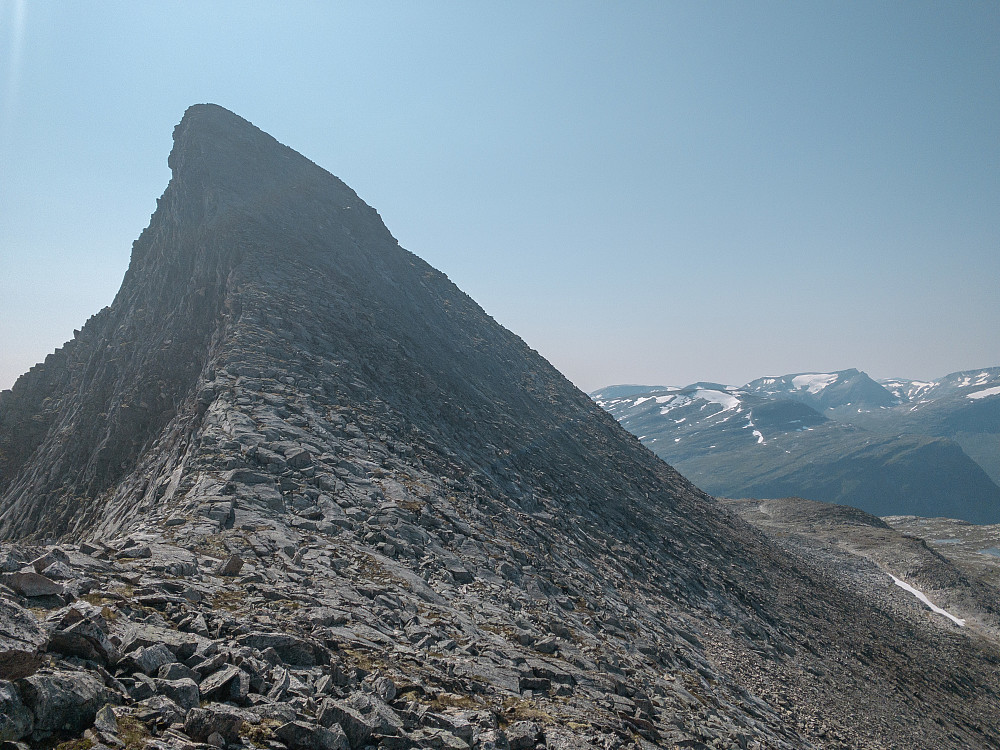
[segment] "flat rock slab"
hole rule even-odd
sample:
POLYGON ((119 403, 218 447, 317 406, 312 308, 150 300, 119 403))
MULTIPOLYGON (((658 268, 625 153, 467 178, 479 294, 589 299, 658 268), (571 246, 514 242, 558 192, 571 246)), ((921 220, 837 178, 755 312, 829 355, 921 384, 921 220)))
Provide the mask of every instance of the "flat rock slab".
POLYGON ((44 575, 34 572, 20 571, 3 576, 3 582, 15 591, 23 596, 29 597, 61 595, 64 590, 62 585, 44 575))
POLYGON ((133 624, 121 634, 122 645, 121 650, 126 653, 138 647, 150 647, 162 643, 180 660, 186 659, 193 655, 201 645, 210 642, 205 638, 196 634, 183 632, 159 626, 140 624, 133 624))

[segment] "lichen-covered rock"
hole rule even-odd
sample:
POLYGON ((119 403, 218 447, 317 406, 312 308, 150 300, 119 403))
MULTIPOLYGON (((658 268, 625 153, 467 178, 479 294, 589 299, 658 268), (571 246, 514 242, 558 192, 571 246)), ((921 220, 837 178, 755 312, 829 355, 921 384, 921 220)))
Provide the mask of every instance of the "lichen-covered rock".
POLYGON ((321 705, 318 717, 321 724, 326 727, 338 726, 344 731, 352 748, 361 748, 367 745, 372 736, 380 727, 380 722, 374 716, 366 716, 353 707, 342 701, 326 699, 321 705))
POLYGON ((139 648, 125 655, 125 661, 132 670, 137 670, 148 676, 156 674, 161 667, 177 661, 173 652, 162 643, 151 646, 139 648))
POLYGON ((219 564, 218 571, 219 575, 226 576, 237 576, 244 565, 243 559, 238 555, 232 555, 219 564))

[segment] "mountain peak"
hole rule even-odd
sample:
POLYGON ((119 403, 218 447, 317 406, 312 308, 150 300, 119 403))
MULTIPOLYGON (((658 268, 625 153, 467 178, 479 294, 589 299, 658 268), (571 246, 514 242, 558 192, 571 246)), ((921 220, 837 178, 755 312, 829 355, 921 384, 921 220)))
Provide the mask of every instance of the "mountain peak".
MULTIPOLYGON (((92 575, 114 594, 115 642, 101 635, 94 644, 122 644, 121 676, 139 672, 135 623, 149 629, 142 644, 183 642, 210 634, 220 658, 197 686, 209 705, 226 700, 288 722, 274 730, 275 739, 294 747, 321 745, 316 713, 387 737, 381 746, 586 747, 704 746, 703 740, 792 748, 827 745, 814 731, 837 730, 838 746, 994 745, 996 674, 971 638, 941 652, 935 623, 904 630, 888 612, 827 585, 829 580, 719 506, 638 443, 537 353, 495 321, 441 273, 399 246, 370 207, 334 176, 221 107, 201 104, 189 110, 175 134, 171 181, 133 252, 133 263, 113 304, 85 325, 75 340, 0 396, 0 540, 61 539, 59 552, 5 555, 0 568, 17 571, 61 554, 46 573, 84 564, 88 578, 37 590, 50 608, 66 604, 50 591, 90 592, 92 575), (878 701, 858 691, 858 673, 878 701)), ((52 643, 68 652, 74 680, 97 653, 73 633, 52 643)), ((740 432, 752 432, 734 395, 700 391, 740 432)), ((197 693, 174 722, 193 734, 197 693)), ((117 694, 87 704, 124 703, 129 677, 108 687, 117 694)), ((0 681, 7 646, 0 636, 0 681)), ((83 676, 103 691, 105 678, 83 676)))
POLYGON ((173 132, 174 145, 167 161, 173 176, 164 197, 170 199, 173 210, 183 212, 187 222, 224 220, 234 213, 243 217, 263 211, 268 216, 287 209, 298 195, 319 189, 329 193, 334 202, 348 205, 360 203, 356 195, 339 180, 302 155, 284 145, 245 119, 216 104, 198 104, 189 108, 173 132))

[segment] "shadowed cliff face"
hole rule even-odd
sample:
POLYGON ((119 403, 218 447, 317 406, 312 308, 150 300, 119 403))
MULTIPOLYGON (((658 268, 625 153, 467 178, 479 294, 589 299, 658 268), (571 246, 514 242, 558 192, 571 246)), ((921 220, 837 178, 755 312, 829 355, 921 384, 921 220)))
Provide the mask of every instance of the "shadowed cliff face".
POLYGON ((996 650, 931 624, 915 626, 857 599, 696 490, 439 272, 399 246, 376 214, 342 182, 225 109, 202 104, 189 109, 175 131, 171 181, 139 240, 118 297, 61 350, 20 379, 0 400, 0 536, 19 539, 108 540, 123 566, 182 569, 205 589, 197 616, 219 622, 218 639, 241 632, 209 605, 221 601, 247 623, 261 621, 354 650, 431 695, 444 689, 509 720, 527 701, 534 717, 579 734, 580 747, 712 742, 773 747, 889 747, 921 737, 995 740, 995 720, 983 718, 997 693, 996 650), (224 552, 241 554, 254 571, 235 591, 212 579, 204 561, 224 552), (323 606, 348 609, 358 630, 330 634, 310 615, 323 606), (941 688, 935 674, 952 671, 956 680, 941 688))

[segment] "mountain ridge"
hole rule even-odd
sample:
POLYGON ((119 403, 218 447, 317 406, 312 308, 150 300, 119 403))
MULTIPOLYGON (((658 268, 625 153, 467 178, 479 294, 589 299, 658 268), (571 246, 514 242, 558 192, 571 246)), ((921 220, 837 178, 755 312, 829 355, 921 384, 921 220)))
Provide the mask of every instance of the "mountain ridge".
POLYGON ((0 638, 0 657, 17 652, 19 673, 0 671, 0 698, 13 715, 31 714, 10 736, 51 743, 68 730, 116 734, 101 706, 145 729, 154 748, 207 740, 203 711, 215 716, 224 742, 232 746, 435 747, 498 749, 710 746, 795 748, 906 747, 923 738, 942 746, 1000 741, 995 714, 1000 650, 975 611, 961 611, 969 627, 928 619, 918 605, 890 606, 888 577, 870 600, 859 600, 830 573, 776 544, 661 461, 519 338, 496 323, 446 276, 399 246, 373 210, 339 180, 221 107, 196 105, 176 128, 171 181, 139 240, 119 295, 67 345, 0 395, 0 525, 1 601, 31 619, 44 612, 46 661, 0 638), (68 684, 94 692, 71 721, 57 721, 41 697, 68 684), (243 724, 223 724, 235 709, 243 724))
POLYGON ((953 373, 930 383, 889 378, 884 385, 855 369, 826 373, 798 373, 758 378, 742 386, 703 390, 706 384, 667 389, 612 386, 590 394, 655 452, 709 492, 728 497, 770 497, 801 496, 822 501, 854 505, 880 515, 922 515, 956 517, 979 523, 1000 522, 1000 452, 996 444, 1000 430, 999 367, 953 373))

